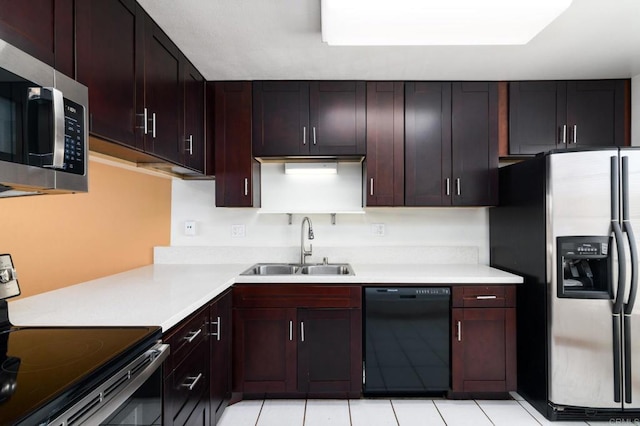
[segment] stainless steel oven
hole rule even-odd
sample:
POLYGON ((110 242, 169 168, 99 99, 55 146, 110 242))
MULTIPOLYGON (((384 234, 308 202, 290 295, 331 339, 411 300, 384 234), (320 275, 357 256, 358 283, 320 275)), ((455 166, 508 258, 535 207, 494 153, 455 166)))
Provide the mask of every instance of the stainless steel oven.
POLYGON ((161 343, 162 331, 158 326, 112 327, 21 327, 12 325, 9 320, 7 299, 20 293, 10 254, 0 254, 0 423, 15 425, 91 426, 105 425, 149 426, 162 424, 163 363, 169 353, 169 345, 161 343))

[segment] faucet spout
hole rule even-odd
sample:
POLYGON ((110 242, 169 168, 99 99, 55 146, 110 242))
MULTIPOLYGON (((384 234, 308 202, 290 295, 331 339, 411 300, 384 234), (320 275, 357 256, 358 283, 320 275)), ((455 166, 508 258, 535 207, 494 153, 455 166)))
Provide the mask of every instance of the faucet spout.
POLYGON ((302 221, 301 228, 301 247, 300 264, 305 264, 306 257, 312 255, 312 244, 309 244, 309 250, 305 250, 305 235, 304 231, 305 223, 309 224, 308 225, 307 237, 310 241, 314 239, 314 234, 311 220, 305 216, 302 221))

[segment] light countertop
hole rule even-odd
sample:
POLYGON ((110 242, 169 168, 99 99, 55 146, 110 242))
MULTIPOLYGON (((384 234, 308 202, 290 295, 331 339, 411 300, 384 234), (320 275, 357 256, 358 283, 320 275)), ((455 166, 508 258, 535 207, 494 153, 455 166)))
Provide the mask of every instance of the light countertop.
POLYGON ((236 283, 293 283, 362 284, 409 284, 413 285, 456 284, 517 284, 523 281, 521 277, 484 265, 468 264, 426 265, 372 264, 352 264, 355 276, 244 276, 238 275, 252 265, 248 264, 205 264, 199 265, 155 264, 72 286, 9 302, 10 319, 15 326, 105 326, 160 325, 165 332, 236 283))

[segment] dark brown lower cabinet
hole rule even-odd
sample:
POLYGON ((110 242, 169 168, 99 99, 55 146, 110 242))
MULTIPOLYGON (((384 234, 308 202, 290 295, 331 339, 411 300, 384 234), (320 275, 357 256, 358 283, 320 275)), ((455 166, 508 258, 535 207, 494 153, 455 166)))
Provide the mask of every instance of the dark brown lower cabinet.
POLYGON ((475 394, 502 394, 516 390, 516 337, 515 290, 513 286, 466 286, 453 288, 452 308, 452 344, 451 348, 452 364, 452 397, 464 397, 475 394))
POLYGON ((210 352, 210 390, 211 424, 216 424, 222 415, 231 398, 232 359, 231 347, 232 331, 232 296, 230 290, 210 304, 210 325, 209 330, 210 352))
POLYGON ((359 386, 353 386, 361 381, 361 360, 351 355, 360 351, 358 341, 361 336, 361 311, 354 309, 297 309, 297 318, 299 329, 297 366, 298 382, 298 391, 303 392, 312 397, 320 396, 324 393, 341 393, 346 396, 359 393, 359 386))
POLYGON ((210 302, 167 332, 162 339, 170 344, 171 352, 164 366, 164 387, 163 426, 205 426, 215 425, 229 401, 231 396, 231 290, 210 302))
POLYGON ((259 286, 244 285, 234 288, 234 374, 233 389, 244 398, 279 397, 359 397, 361 390, 362 353, 361 344, 361 289, 357 286, 321 286, 283 285, 259 286))

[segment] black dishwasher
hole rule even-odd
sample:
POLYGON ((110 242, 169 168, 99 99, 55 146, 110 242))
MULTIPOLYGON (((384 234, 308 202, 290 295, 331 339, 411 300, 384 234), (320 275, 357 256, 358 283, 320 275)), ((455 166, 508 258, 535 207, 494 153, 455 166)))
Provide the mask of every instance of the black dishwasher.
POLYGON ((381 288, 369 287, 364 289, 365 302, 364 341, 365 345, 363 382, 365 395, 373 396, 390 395, 415 395, 442 394, 450 388, 450 287, 415 287, 381 288))

